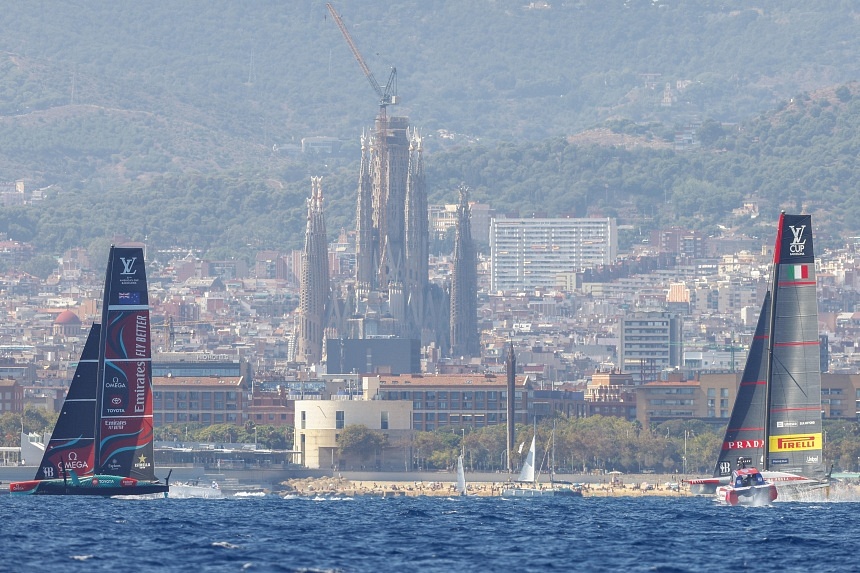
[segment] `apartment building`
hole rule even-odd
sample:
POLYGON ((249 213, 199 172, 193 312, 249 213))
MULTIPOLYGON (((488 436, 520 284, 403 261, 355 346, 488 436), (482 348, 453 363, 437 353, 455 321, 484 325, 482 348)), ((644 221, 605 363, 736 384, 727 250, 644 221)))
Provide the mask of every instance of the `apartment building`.
POLYGON ((716 424, 724 424, 728 422, 741 375, 735 373, 712 375, 703 375, 697 380, 686 380, 679 371, 663 372, 661 379, 648 382, 636 388, 636 405, 637 419, 645 427, 676 419, 708 419, 716 424))
POLYGON ((617 255, 617 231, 615 218, 493 218, 490 224, 490 239, 491 265, 490 288, 492 292, 528 290, 538 288, 555 288, 559 275, 581 271, 590 267, 612 263, 617 255))
POLYGON ((240 424, 244 423, 247 406, 244 384, 244 377, 194 376, 189 377, 177 376, 153 377, 153 421, 155 426, 166 424, 189 422, 198 422, 204 424, 220 424, 225 423, 240 424))
POLYGON ((639 376, 637 381, 644 382, 658 379, 660 373, 666 369, 682 367, 683 363, 683 320, 679 314, 661 310, 643 310, 629 313, 622 317, 620 322, 619 353, 619 362, 622 371, 639 376))
POLYGON ((8 412, 21 412, 24 408, 24 396, 23 387, 19 384, 17 380, 11 379, 0 379, 0 414, 8 412))

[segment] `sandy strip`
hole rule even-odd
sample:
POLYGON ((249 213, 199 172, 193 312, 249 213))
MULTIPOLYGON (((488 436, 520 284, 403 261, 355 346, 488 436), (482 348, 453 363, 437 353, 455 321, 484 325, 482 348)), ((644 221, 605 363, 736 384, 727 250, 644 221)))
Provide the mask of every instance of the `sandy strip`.
MULTIPOLYGON (((440 481, 436 482, 412 481, 352 481, 342 478, 322 478, 293 479, 282 483, 285 492, 303 495, 337 495, 354 496, 358 495, 395 496, 450 496, 456 494, 453 482, 440 481)), ((601 484, 583 484, 582 489, 584 497, 657 496, 665 496, 682 497, 691 495, 688 489, 682 486, 677 492, 662 485, 655 485, 652 489, 644 490, 640 486, 631 484, 615 485, 601 484)), ((474 482, 467 484, 468 494, 480 496, 499 496, 508 482, 474 482)), ((540 484, 547 488, 549 484, 540 484)))

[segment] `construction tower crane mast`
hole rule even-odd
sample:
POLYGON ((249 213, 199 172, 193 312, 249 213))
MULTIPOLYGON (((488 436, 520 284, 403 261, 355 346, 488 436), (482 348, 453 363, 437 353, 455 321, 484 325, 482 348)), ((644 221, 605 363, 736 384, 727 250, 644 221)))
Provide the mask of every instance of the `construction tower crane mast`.
POLYGON ((379 98, 380 109, 384 111, 386 106, 397 104, 396 85, 396 68, 392 67, 388 80, 384 89, 380 85, 367 65, 338 13, 336 11, 331 3, 327 3, 326 6, 349 46, 350 50, 379 98))

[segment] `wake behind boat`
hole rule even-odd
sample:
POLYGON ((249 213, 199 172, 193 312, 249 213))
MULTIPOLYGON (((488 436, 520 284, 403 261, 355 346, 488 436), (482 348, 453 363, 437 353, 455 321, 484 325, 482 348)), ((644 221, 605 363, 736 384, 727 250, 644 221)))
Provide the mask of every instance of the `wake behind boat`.
POLYGON ((730 419, 712 477, 689 480, 691 491, 697 494, 715 493, 720 487, 735 487, 734 467, 745 462, 761 464, 761 478, 776 485, 780 499, 787 500, 815 490, 827 490, 829 478, 823 459, 820 358, 815 268, 811 220, 810 215, 789 215, 781 213, 774 252, 771 288, 765 296, 730 419))
POLYGON ((153 459, 153 438, 151 344, 147 283, 142 249, 111 247, 104 290, 101 325, 93 324, 55 427, 33 480, 9 483, 10 493, 36 495, 94 495, 98 496, 167 494, 169 486, 155 478, 153 459))

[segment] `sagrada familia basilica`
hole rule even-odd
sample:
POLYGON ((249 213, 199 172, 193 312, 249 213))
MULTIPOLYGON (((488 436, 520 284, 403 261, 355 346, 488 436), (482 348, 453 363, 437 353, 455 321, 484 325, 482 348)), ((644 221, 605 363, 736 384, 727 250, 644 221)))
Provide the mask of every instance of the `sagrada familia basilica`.
POLYGON ((410 129, 408 118, 379 114, 373 134, 361 136, 361 159, 357 190, 355 273, 353 280, 333 285, 330 275, 321 178, 312 178, 301 272, 300 319, 297 330, 297 361, 315 365, 325 359, 326 339, 411 339, 423 347, 433 345, 448 356, 480 356, 480 341, 477 326, 477 254, 471 235, 467 190, 460 188, 451 276, 442 280, 431 280, 428 274, 430 235, 422 140, 416 130, 410 129))

